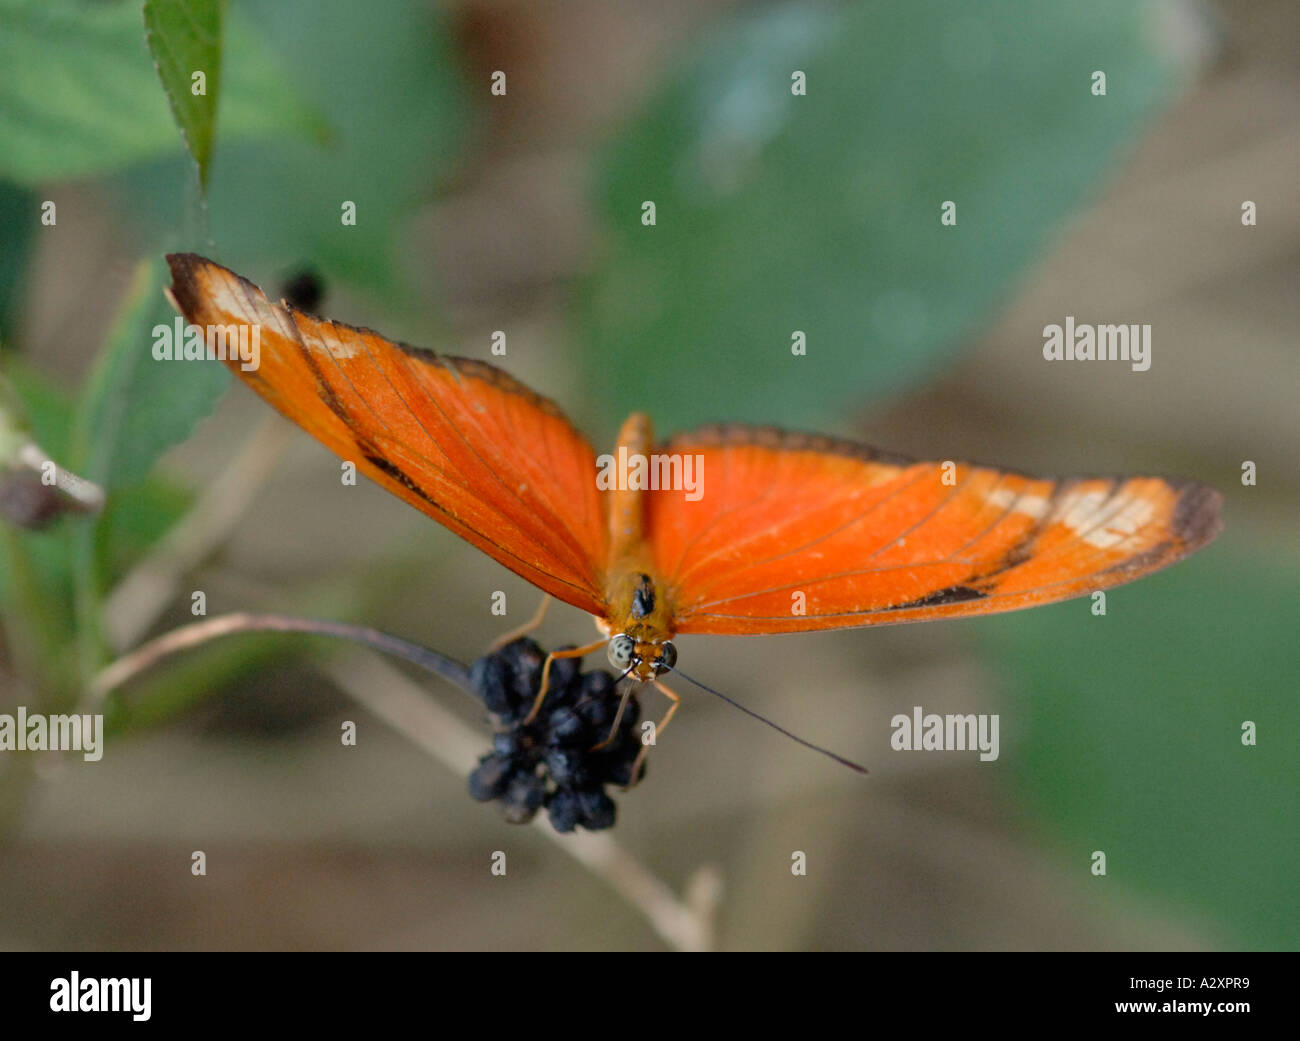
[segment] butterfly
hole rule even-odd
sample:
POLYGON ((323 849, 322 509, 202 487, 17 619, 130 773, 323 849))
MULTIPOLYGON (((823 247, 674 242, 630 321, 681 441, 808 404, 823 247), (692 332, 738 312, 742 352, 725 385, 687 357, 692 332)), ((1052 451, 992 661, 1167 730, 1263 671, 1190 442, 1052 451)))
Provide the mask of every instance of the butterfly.
POLYGON ((605 646, 612 665, 643 682, 653 681, 674 701, 659 728, 665 727, 680 700, 657 679, 677 666, 674 636, 694 634, 752 635, 804 632, 990 614, 1052 603, 1139 579, 1204 547, 1221 531, 1221 494, 1196 480, 1151 476, 1050 478, 969 463, 915 461, 844 440, 744 425, 710 425, 656 444, 649 416, 633 413, 618 433, 616 451, 601 457, 555 404, 483 361, 443 356, 270 301, 252 282, 194 253, 171 255, 170 301, 192 326, 259 328, 261 357, 255 369, 234 356, 226 361, 239 378, 294 423, 387 490, 448 528, 537 588, 595 617, 602 640, 550 656, 538 697, 540 707, 552 659, 585 655, 605 646))

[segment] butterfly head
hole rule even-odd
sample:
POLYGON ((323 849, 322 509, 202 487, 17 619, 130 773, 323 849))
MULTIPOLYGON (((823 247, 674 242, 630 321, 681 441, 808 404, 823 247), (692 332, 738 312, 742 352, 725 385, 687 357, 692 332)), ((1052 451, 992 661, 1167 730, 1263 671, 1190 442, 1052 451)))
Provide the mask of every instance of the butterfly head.
POLYGON ((608 640, 607 652, 610 663, 621 672, 628 672, 643 682, 652 680, 663 672, 672 670, 676 666, 677 654, 674 644, 669 640, 653 641, 640 641, 625 633, 617 633, 608 640))

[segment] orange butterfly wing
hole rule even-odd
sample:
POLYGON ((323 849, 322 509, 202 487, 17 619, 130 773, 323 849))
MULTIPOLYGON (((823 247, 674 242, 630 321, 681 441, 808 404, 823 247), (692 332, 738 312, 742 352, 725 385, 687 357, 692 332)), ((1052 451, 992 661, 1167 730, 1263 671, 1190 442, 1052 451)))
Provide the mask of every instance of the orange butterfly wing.
POLYGON ((647 526, 660 579, 667 583, 679 633, 754 634, 831 629, 1007 611, 1058 601, 1130 581, 1184 557, 1212 540, 1221 528, 1219 493, 1195 482, 1153 477, 1043 479, 983 466, 959 463, 946 484, 944 463, 910 461, 855 444, 767 429, 724 425, 678 436, 659 452, 698 454, 703 466, 700 500, 688 501, 681 491, 649 493, 647 526))
POLYGON ((596 462, 592 447, 552 402, 533 393, 501 371, 477 361, 447 357, 388 341, 371 331, 309 316, 285 304, 272 304, 256 286, 223 267, 190 253, 168 255, 173 279, 171 297, 188 322, 201 326, 260 325, 260 366, 244 372, 237 358, 226 363, 239 377, 281 413, 384 488, 436 520, 539 588, 591 614, 604 614, 603 570, 608 535, 603 501, 595 485, 596 462))

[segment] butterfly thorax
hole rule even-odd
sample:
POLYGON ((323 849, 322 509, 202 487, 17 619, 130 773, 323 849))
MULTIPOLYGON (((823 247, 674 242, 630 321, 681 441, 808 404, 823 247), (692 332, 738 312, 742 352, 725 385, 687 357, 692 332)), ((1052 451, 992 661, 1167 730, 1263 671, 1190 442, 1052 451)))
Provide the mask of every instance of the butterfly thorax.
MULTIPOLYGON (((618 487, 609 490, 610 557, 606 571, 606 589, 607 617, 600 621, 600 627, 612 640, 621 635, 630 638, 632 672, 641 680, 651 680, 664 666, 663 647, 673 636, 673 616, 666 590, 655 580, 645 533, 645 493, 642 489, 618 487)), ((616 453, 626 452, 627 457, 649 454, 653 441, 653 425, 648 415, 634 412, 624 423, 619 433, 616 453)))

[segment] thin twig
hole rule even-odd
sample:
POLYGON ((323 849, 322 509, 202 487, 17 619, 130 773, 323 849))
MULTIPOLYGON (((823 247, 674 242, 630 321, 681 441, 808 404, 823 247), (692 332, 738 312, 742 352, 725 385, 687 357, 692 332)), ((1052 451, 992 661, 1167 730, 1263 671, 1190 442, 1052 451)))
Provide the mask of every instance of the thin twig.
POLYGON ((16 453, 16 461, 36 473, 42 473, 46 467, 52 468, 55 487, 64 494, 69 507, 83 513, 94 513, 102 509, 105 501, 105 493, 99 485, 62 467, 32 441, 27 441, 20 445, 16 453))
POLYGON ((678 950, 688 952, 704 952, 712 949, 714 941, 714 914, 722 892, 718 870, 710 865, 699 869, 687 885, 688 901, 681 901, 668 885, 652 874, 630 853, 615 842, 607 832, 591 833, 582 831, 562 840, 544 820, 536 819, 534 823, 549 839, 559 842, 564 851, 604 880, 630 904, 640 910, 663 939, 678 950))
POLYGON ((93 706, 100 704, 109 692, 150 668, 163 658, 222 636, 263 631, 288 632, 335 637, 358 642, 412 662, 473 693, 467 669, 460 663, 421 646, 369 627, 337 622, 314 620, 285 615, 239 612, 220 616, 183 626, 162 635, 112 663, 95 676, 88 688, 87 697, 93 706))

